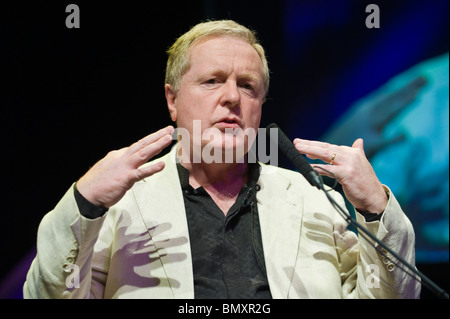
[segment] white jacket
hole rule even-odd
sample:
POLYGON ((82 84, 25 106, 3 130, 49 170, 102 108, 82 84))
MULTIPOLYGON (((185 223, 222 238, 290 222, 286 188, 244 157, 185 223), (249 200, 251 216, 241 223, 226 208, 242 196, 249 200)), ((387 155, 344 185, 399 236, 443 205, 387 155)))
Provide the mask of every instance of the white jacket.
MULTIPOLYGON (((101 218, 90 220, 79 214, 72 186, 54 209, 44 217, 39 227, 37 243, 37 255, 30 268, 23 290, 25 298, 194 298, 192 263, 188 228, 180 183, 172 151, 160 159, 166 163, 164 170, 135 184, 127 194, 101 218)), ((322 192, 314 188, 297 172, 262 164, 261 174, 258 182, 262 189, 257 192, 258 209, 268 281, 273 298, 419 298, 420 284, 377 252, 371 245, 351 231, 347 230, 346 223, 330 204, 322 192)), ((393 194, 390 194, 389 203, 380 221, 367 223, 357 212, 357 220, 409 262, 414 264, 414 233, 411 223, 402 211, 393 194)), ((332 192, 335 199, 345 208, 344 201, 338 193, 332 192)))

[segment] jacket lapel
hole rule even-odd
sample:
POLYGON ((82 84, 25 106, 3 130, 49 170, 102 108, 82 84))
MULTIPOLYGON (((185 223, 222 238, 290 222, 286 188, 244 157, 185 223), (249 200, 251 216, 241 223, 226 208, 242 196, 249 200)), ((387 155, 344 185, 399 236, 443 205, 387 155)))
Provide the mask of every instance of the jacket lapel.
POLYGON ((269 170, 278 169, 273 167, 262 165, 262 169, 259 182, 261 189, 257 194, 259 216, 261 228, 264 254, 268 278, 272 296, 274 298, 287 298, 289 293, 294 274, 299 249, 299 245, 302 221, 303 202, 303 198, 300 191, 295 189, 290 180, 280 174, 274 174, 269 170))
POLYGON ((174 147, 171 152, 159 160, 165 162, 165 168, 160 172, 134 185, 133 192, 142 217, 155 248, 155 253, 150 256, 151 259, 157 258, 161 262, 164 274, 167 278, 166 282, 162 281, 162 285, 168 285, 172 292, 174 298, 194 298, 193 276, 192 263, 188 228, 182 192, 175 161, 176 156, 176 147, 174 147))
MULTIPOLYGON (((176 146, 170 153, 159 160, 166 162, 163 171, 135 184, 133 193, 142 217, 156 250, 155 253, 161 262, 169 286, 174 298, 194 298, 193 275, 189 235, 183 197, 176 167, 176 146)), ((295 188, 288 177, 278 174, 273 174, 272 169, 279 169, 262 164, 262 169, 259 181, 261 188, 257 194, 258 208, 267 274, 273 298, 287 298, 294 274, 298 253, 302 221, 303 201, 300 190, 295 188)))

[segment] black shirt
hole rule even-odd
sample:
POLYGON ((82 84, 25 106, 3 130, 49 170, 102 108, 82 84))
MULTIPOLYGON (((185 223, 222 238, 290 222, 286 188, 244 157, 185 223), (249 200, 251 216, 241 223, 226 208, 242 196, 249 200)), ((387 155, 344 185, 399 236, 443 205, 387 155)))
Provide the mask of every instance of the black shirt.
MULTIPOLYGON (((194 190, 189 183, 189 171, 177 163, 178 172, 183 192, 184 201, 188 224, 193 264, 195 298, 230 298, 234 299, 243 298, 247 299, 256 298, 262 299, 271 297, 266 273, 256 198, 256 193, 259 188, 258 182, 260 165, 256 164, 249 164, 249 182, 243 186, 235 203, 225 216, 202 186, 194 190)), ((100 217, 106 213, 107 209, 93 205, 79 193, 75 185, 74 190, 76 202, 81 214, 85 217, 93 219, 100 217)), ((382 214, 377 215, 369 212, 361 212, 367 221, 380 220, 382 214)))
POLYGON ((271 297, 266 274, 256 199, 256 193, 260 186, 256 184, 259 177, 259 165, 255 164, 249 165, 249 182, 243 186, 234 204, 225 215, 205 190, 201 187, 194 189, 189 183, 189 171, 179 164, 177 164, 184 200, 189 230, 193 264, 195 298, 229 298, 236 299, 243 298, 247 299, 256 298, 262 299, 271 297))
MULTIPOLYGON (((244 185, 239 194, 236 201, 225 216, 206 191, 201 187, 194 189, 189 183, 189 171, 177 163, 177 167, 182 188, 189 232, 193 265, 194 285, 194 297, 200 299, 221 299, 225 298, 238 299, 269 299, 271 296, 266 273, 259 220, 256 199, 256 193, 260 186, 256 184, 259 177, 260 166, 256 164, 249 164, 249 182, 244 185)), ((106 213, 107 209, 93 205, 80 194, 75 185, 74 190, 75 198, 80 212, 84 217, 93 219, 100 217, 106 213)))

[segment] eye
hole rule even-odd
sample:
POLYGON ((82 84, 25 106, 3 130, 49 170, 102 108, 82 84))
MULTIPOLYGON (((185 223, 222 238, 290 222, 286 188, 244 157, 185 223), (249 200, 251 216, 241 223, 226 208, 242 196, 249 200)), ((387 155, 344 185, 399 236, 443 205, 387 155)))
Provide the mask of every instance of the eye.
POLYGON ((245 89, 250 90, 254 90, 254 89, 253 85, 252 85, 248 83, 245 83, 241 86, 245 89))
POLYGON ((219 83, 219 82, 216 78, 212 78, 207 80, 203 83, 209 85, 213 85, 219 83))
POLYGON ((203 81, 201 84, 204 88, 209 90, 212 89, 217 89, 220 84, 220 80, 214 77, 215 78, 210 78, 203 81))
POLYGON ((254 84, 250 82, 244 82, 240 84, 240 87, 244 90, 250 94, 254 94, 254 93, 256 90, 254 84))

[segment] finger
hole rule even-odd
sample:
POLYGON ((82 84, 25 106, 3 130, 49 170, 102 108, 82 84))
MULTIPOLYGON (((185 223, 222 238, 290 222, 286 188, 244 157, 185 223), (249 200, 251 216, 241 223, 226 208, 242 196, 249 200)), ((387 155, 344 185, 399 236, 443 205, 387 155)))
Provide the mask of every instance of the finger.
POLYGON ((297 144, 312 146, 320 147, 325 148, 329 148, 332 144, 325 142, 309 140, 297 138, 295 138, 293 142, 295 146, 297 144))
POLYGON ((134 178, 135 182, 151 176, 163 170, 165 166, 165 162, 159 162, 149 165, 145 165, 138 168, 134 171, 134 178))
POLYGON ((314 159, 319 159, 323 161, 328 163, 336 152, 338 147, 331 144, 325 142, 321 142, 311 141, 299 139, 295 139, 294 144, 297 150, 305 155, 309 158, 314 159))
POLYGON ((140 149, 129 157, 129 163, 132 167, 136 168, 146 163, 150 159, 161 152, 164 148, 171 144, 172 140, 172 136, 170 134, 166 134, 156 141, 140 149))
POLYGON ((364 152, 364 143, 362 138, 357 138, 359 139, 355 140, 352 146, 352 148, 357 148, 364 152))
POLYGON ((166 127, 146 136, 130 146, 127 151, 128 155, 130 156, 135 153, 149 145, 157 141, 167 134, 171 134, 175 131, 174 130, 173 126, 168 126, 166 127))

